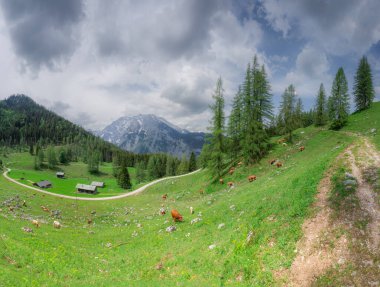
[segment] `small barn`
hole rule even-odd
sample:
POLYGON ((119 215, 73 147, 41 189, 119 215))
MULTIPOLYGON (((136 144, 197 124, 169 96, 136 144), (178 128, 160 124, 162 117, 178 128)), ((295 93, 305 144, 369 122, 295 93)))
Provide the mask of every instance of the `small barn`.
POLYGON ((90 184, 93 186, 99 187, 100 188, 104 188, 105 184, 104 182, 100 182, 94 181, 90 184))
POLYGON ((65 177, 65 173, 63 172, 57 172, 56 175, 57 178, 64 178, 65 177))
POLYGON ((51 182, 47 180, 42 180, 44 181, 37 182, 32 185, 42 188, 48 188, 52 187, 52 183, 51 182))
POLYGON ((77 192, 82 193, 86 193, 93 194, 97 193, 97 187, 92 185, 81 184, 77 184, 76 186, 77 192))

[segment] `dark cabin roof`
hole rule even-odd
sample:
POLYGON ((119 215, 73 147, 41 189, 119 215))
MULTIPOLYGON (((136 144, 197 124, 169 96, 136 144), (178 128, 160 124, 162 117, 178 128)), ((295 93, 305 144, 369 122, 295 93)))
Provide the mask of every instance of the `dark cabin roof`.
POLYGON ((42 180, 44 181, 37 182, 36 185, 41 188, 45 188, 53 186, 52 185, 52 184, 51 182, 47 180, 42 180))

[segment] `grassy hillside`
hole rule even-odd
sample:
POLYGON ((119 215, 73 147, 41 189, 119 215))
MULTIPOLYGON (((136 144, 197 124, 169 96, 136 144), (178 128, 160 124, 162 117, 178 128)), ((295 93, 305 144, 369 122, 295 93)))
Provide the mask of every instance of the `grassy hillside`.
POLYGON ((301 224, 310 211, 309 206, 313 202, 317 185, 326 169, 334 159, 353 139, 348 134, 311 128, 297 130, 296 143, 306 146, 305 152, 298 152, 298 145, 276 146, 266 159, 259 164, 249 168, 238 168, 234 175, 226 177, 225 181, 234 181, 236 187, 230 190, 224 185, 210 184, 210 177, 207 171, 179 179, 165 181, 154 186, 140 195, 115 201, 95 202, 85 202, 59 199, 33 193, 0 178, 0 204, 17 196, 28 205, 11 211, 3 203, 0 213, 1 238, 0 243, 0 281, 6 286, 170 286, 176 285, 185 286, 274 286, 273 274, 290 265, 295 255, 295 245, 301 234, 301 224), (62 212, 62 230, 52 228, 52 218, 41 209, 40 204, 62 212), (164 230, 172 224, 169 212, 173 207, 184 215, 184 223, 176 223, 177 230, 171 234, 164 230), (278 158, 284 163, 283 167, 278 169, 267 162, 272 158, 278 158), (36 218, 43 221, 42 227, 36 230, 29 221, 36 218), (162 203, 169 211, 164 217, 157 214, 162 203), (257 174, 258 180, 250 184, 245 177, 250 174, 257 174), (21 227, 33 227, 34 233, 25 233, 21 227), (194 206, 195 214, 189 214, 189 206, 194 206), (88 226, 86 218, 92 218, 94 223, 88 226), (161 197, 165 192, 169 198, 164 202, 161 197), (202 219, 194 224, 189 223, 196 218, 202 219), (156 268, 159 263, 163 263, 160 271, 156 268), (198 193, 199 189, 205 189, 205 194, 198 193), (214 243, 215 249, 209 249, 214 243))
MULTIPOLYGON (((87 165, 82 162, 73 162, 68 165, 59 165, 59 170, 65 171, 65 179, 60 179, 56 177, 56 171, 47 169, 36 171, 33 166, 34 158, 28 153, 25 152, 21 153, 11 153, 5 158, 3 160, 6 166, 12 170, 8 175, 12 178, 26 185, 33 186, 33 182, 48 180, 52 183, 52 187, 45 190, 50 192, 73 196, 84 197, 104 197, 116 195, 127 192, 126 190, 119 187, 116 180, 112 175, 112 163, 103 163, 99 168, 99 174, 94 175, 88 172, 87 165), (86 184, 91 184, 92 181, 101 181, 105 182, 105 188, 98 188, 99 193, 95 195, 80 194, 76 193, 75 185, 79 183, 86 184)), ((138 188, 142 184, 137 184, 135 177, 135 169, 131 167, 128 169, 131 177, 131 181, 134 189, 138 188)))

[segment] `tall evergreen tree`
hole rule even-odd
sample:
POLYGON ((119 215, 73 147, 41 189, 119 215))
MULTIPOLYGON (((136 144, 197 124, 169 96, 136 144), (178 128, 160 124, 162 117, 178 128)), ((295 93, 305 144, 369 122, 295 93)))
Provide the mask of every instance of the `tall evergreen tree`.
POLYGON ((211 108, 213 114, 211 122, 211 128, 210 128, 212 135, 210 145, 210 159, 208 165, 213 175, 220 177, 222 173, 224 166, 224 154, 225 150, 224 141, 225 121, 224 108, 224 99, 222 83, 222 79, 218 78, 215 91, 213 95, 214 103, 211 108))
POLYGON ((323 84, 321 83, 317 96, 315 110, 315 125, 318 126, 322 126, 326 124, 327 120, 327 114, 326 95, 325 90, 323 84))
POLYGON ((53 146, 49 146, 47 150, 47 156, 48 166, 50 169, 54 169, 57 165, 58 162, 56 157, 55 150, 53 146))
POLYGON ((339 129, 345 125, 348 119, 349 109, 349 98, 347 82, 344 71, 342 67, 340 67, 337 72, 337 73, 333 82, 331 94, 328 105, 329 109, 329 114, 331 122, 330 129, 339 129))
POLYGON ((183 155, 180 163, 178 167, 178 169, 177 173, 180 174, 184 174, 188 172, 189 170, 189 163, 186 157, 186 155, 183 155))
POLYGON ((146 178, 146 176, 145 165, 143 161, 139 161, 141 162, 137 162, 135 165, 136 181, 139 183, 143 182, 146 178))
POLYGON ((172 176, 176 175, 177 171, 177 167, 176 160, 175 158, 169 155, 168 156, 166 163, 166 175, 168 176, 172 176))
POLYGON ((297 128, 303 127, 303 106, 301 98, 297 98, 299 99, 296 99, 295 113, 295 117, 296 127, 297 128))
POLYGON ((292 141, 292 134, 293 130, 297 128, 297 123, 295 114, 296 96, 295 89, 293 85, 291 85, 287 88, 286 88, 282 96, 282 100, 280 106, 280 111, 279 115, 280 119, 280 128, 283 134, 288 134, 288 139, 291 143, 292 141))
POLYGON ((196 170, 197 166, 195 153, 193 152, 192 151, 190 157, 189 162, 189 166, 188 171, 191 172, 196 170))
POLYGON ((132 185, 130 181, 130 176, 128 171, 126 159, 124 157, 121 162, 120 171, 117 178, 119 186, 123 188, 124 189, 129 189, 133 186, 132 185))
POLYGON ((228 149, 230 154, 231 158, 236 158, 240 154, 242 147, 242 141, 244 137, 243 128, 243 121, 244 117, 243 112, 243 92, 240 85, 238 91, 233 100, 231 113, 229 119, 227 132, 230 140, 228 149))
POLYGON ((366 57, 364 55, 360 61, 355 77, 354 88, 354 97, 356 109, 358 111, 366 109, 370 107, 374 99, 375 95, 372 78, 372 74, 371 69, 366 57))

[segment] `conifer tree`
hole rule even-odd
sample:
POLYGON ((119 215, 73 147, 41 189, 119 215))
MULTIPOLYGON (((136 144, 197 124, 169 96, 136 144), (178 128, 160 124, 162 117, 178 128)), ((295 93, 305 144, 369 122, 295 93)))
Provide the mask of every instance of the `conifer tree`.
POLYGON ((232 109, 229 119, 228 126, 228 135, 230 140, 229 145, 229 151, 231 158, 236 158, 241 151, 242 147, 242 141, 244 137, 243 130, 243 93, 240 85, 238 91, 233 100, 232 109))
POLYGON ((49 146, 47 150, 47 156, 48 166, 50 169, 54 169, 57 165, 57 160, 54 147, 53 146, 49 146))
POLYGON ((143 161, 139 161, 141 162, 137 162, 135 165, 136 181, 139 183, 143 182, 146 178, 146 176, 145 165, 143 161))
POLYGON ((37 157, 37 162, 36 167, 37 165, 38 169, 42 168, 45 156, 43 151, 41 147, 40 149, 39 147, 37 157))
POLYGON ((190 158, 189 161, 189 166, 188 171, 191 172, 196 170, 197 166, 196 160, 196 156, 195 156, 194 152, 191 152, 190 158))
POLYGON ((325 90, 323 84, 321 83, 317 96, 315 110, 315 125, 318 126, 322 126, 326 124, 327 120, 327 114, 326 95, 325 90))
POLYGON ((303 127, 303 107, 301 98, 297 98, 299 99, 296 99, 295 113, 295 117, 296 127, 297 128, 303 127))
POLYGON ((296 96, 295 89, 293 85, 291 85, 287 88, 286 88, 282 96, 282 100, 280 106, 280 114, 279 112, 281 130, 284 134, 288 134, 288 139, 291 143, 292 141, 292 134, 293 130, 297 128, 297 123, 295 113, 296 96))
POLYGON ((121 162, 120 171, 118 175, 118 185, 124 189, 130 189, 132 186, 130 180, 130 176, 128 171, 127 164, 126 160, 123 158, 121 162))
POLYGON ((186 155, 183 155, 180 163, 178 167, 178 169, 177 173, 180 174, 184 174, 188 172, 189 168, 189 163, 186 157, 186 155))
POLYGON ((172 176, 176 175, 177 169, 176 159, 173 157, 169 155, 168 156, 166 163, 166 175, 168 176, 172 176))
POLYGON ((372 78, 372 74, 371 69, 366 57, 364 55, 360 61, 355 77, 354 88, 354 97, 356 109, 358 111, 366 109, 370 107, 374 99, 375 95, 372 78))
POLYGON ((213 114, 211 122, 211 127, 210 129, 212 134, 210 144, 210 159, 208 165, 211 171, 214 176, 220 177, 224 166, 224 154, 225 150, 224 141, 225 121, 224 110, 224 100, 222 83, 222 79, 218 78, 215 91, 213 95, 214 103, 211 108, 213 114))
POLYGON ((339 129, 345 125, 347 121, 349 112, 349 98, 347 82, 344 72, 343 68, 340 66, 333 82, 331 94, 328 105, 329 109, 329 114, 331 122, 330 129, 339 129))

